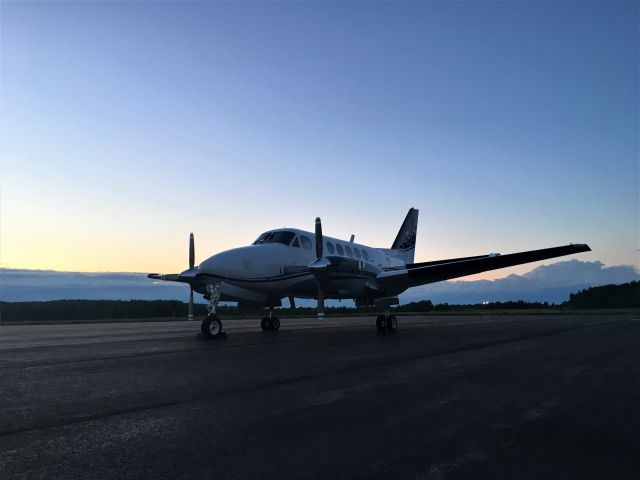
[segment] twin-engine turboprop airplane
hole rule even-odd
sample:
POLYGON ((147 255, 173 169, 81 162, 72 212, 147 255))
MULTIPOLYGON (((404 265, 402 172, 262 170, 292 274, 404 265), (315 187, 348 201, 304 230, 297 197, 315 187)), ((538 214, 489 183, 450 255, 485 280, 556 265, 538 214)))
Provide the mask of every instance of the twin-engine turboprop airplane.
POLYGON ((293 307, 295 298, 317 299, 318 317, 324 317, 324 299, 354 299, 357 305, 374 305, 385 312, 375 319, 378 331, 396 331, 397 318, 390 314, 389 306, 398 303, 398 295, 411 287, 465 276, 487 271, 591 250, 587 244, 576 244, 504 255, 491 254, 418 263, 414 263, 418 210, 411 207, 390 249, 374 248, 349 241, 323 236, 320 218, 316 218, 315 234, 302 230, 287 228, 272 230, 261 234, 252 245, 224 251, 208 258, 196 267, 193 234, 190 235, 189 254, 189 268, 179 274, 149 274, 148 278, 186 283, 191 287, 189 299, 189 319, 193 319, 193 291, 200 292, 209 303, 207 317, 202 321, 201 330, 205 337, 214 338, 222 335, 222 321, 216 314, 216 307, 219 301, 231 301, 269 307, 269 316, 262 318, 261 329, 277 331, 281 323, 274 313, 274 308, 281 305, 281 299, 288 297, 293 307))

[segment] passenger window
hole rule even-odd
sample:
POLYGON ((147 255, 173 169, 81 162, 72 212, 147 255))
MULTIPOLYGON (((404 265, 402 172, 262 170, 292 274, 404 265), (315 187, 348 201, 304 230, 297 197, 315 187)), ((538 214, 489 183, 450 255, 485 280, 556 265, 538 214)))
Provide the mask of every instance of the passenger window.
POLYGON ((326 241, 326 247, 328 251, 330 254, 334 254, 335 252, 335 251, 334 247, 332 243, 328 241, 326 241))
POLYGON ((344 250, 341 244, 336 244, 336 249, 338 254, 342 256, 343 254, 344 256, 344 250))
POLYGON ((367 251, 365 250, 362 251, 363 258, 367 261, 369 261, 369 256, 367 251))
POLYGON ((300 241, 302 248, 306 249, 310 249, 312 248, 312 244, 311 240, 307 237, 305 236, 301 236, 300 239, 300 241))
POLYGON ((348 256, 353 257, 353 253, 351 249, 347 244, 345 247, 346 252, 348 256))
POLYGON ((357 259, 360 259, 361 257, 360 250, 359 252, 358 248, 354 247, 353 250, 354 254, 357 259))
POLYGON ((300 248, 300 244, 298 238, 299 237, 296 237, 293 242, 291 246, 293 247, 300 248))

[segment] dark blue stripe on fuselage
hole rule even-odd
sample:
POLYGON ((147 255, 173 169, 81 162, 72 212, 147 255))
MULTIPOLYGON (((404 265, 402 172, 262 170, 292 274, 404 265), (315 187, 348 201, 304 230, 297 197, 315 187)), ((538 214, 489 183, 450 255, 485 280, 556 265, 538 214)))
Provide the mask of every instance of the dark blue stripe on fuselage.
MULTIPOLYGON (((308 276, 313 278, 312 274, 308 272, 304 272, 302 273, 265 277, 244 278, 220 277, 204 273, 198 274, 198 276, 203 276, 215 278, 224 281, 235 283, 248 283, 252 284, 259 283, 267 283, 284 281, 296 278, 300 278, 308 276)), ((327 281, 354 279, 359 279, 366 280, 376 276, 375 273, 369 272, 362 272, 361 274, 343 273, 336 273, 327 281)))

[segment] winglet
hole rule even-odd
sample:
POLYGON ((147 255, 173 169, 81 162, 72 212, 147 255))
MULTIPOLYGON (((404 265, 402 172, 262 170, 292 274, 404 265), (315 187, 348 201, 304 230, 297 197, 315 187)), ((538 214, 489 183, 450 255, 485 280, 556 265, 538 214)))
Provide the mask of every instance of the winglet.
POLYGON ((573 249, 577 252, 581 252, 592 251, 592 249, 586 244, 575 244, 571 243, 570 246, 573 249))

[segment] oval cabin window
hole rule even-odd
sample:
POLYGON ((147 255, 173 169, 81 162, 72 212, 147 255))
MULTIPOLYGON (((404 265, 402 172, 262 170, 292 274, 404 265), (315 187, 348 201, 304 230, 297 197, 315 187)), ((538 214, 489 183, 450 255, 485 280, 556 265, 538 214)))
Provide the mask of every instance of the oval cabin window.
POLYGON ((305 236, 301 236, 300 239, 300 241, 302 248, 306 249, 310 249, 312 248, 312 244, 311 239, 305 236))

